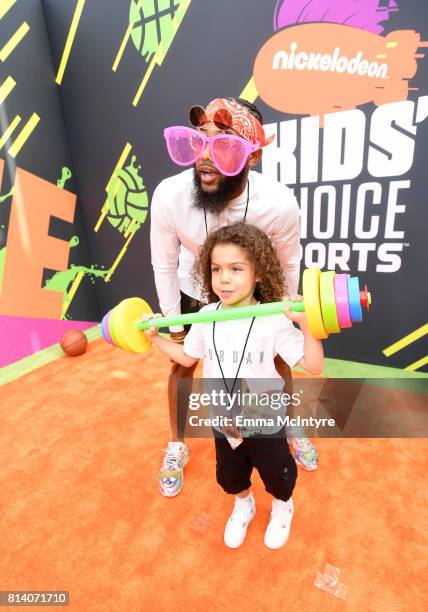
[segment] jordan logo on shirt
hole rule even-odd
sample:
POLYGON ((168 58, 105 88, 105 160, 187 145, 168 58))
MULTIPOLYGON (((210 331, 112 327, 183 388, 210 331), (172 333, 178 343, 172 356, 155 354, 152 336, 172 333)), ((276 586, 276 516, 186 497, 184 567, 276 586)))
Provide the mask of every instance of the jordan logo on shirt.
MULTIPOLYGON (((264 351, 247 351, 245 355, 243 360, 243 364, 248 365, 259 364, 263 363, 264 355, 264 351)), ((238 364, 240 360, 240 356, 238 351, 233 351, 225 356, 225 351, 219 349, 218 354, 218 358, 220 363, 227 363, 238 364)), ((209 359, 207 360, 213 361, 213 356, 217 362, 217 359, 214 352, 210 347, 206 353, 205 351, 204 359, 209 359)))

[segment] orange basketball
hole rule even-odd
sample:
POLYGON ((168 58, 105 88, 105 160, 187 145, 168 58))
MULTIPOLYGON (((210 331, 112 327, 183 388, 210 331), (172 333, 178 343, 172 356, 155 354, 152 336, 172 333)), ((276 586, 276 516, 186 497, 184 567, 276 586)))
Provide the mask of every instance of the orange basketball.
POLYGON ((69 330, 64 333, 60 340, 60 344, 65 354, 72 356, 76 356, 82 354, 86 350, 88 343, 87 338, 83 332, 79 330, 69 330))

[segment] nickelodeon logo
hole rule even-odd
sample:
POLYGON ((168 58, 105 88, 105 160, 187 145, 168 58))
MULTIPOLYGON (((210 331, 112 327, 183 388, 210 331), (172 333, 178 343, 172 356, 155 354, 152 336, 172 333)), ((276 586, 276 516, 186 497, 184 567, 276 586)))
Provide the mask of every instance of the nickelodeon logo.
POLYGON ((377 105, 407 100, 410 80, 417 72, 417 59, 424 56, 417 53, 418 48, 428 44, 420 41, 420 34, 412 30, 398 30, 383 36, 355 27, 336 23, 320 22, 316 23, 302 23, 286 27, 276 32, 261 48, 255 60, 253 75, 256 88, 264 102, 278 111, 299 115, 318 115, 351 109, 366 103, 373 102, 377 105))
POLYGON ((274 56, 272 64, 272 70, 284 69, 289 70, 313 70, 328 71, 340 73, 356 74, 363 76, 373 77, 387 79, 388 67, 386 63, 380 64, 363 59, 363 52, 359 51, 356 56, 351 59, 345 56, 340 56, 340 48, 336 47, 333 54, 309 53, 302 51, 296 53, 298 46, 294 41, 290 46, 290 52, 278 51, 274 56))

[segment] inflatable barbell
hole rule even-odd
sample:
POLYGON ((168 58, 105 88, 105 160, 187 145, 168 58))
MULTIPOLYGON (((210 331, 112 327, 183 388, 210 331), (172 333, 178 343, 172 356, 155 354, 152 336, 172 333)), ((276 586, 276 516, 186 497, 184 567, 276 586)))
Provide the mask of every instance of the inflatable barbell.
POLYGON ((303 271, 303 302, 278 302, 185 314, 175 316, 154 318, 143 322, 140 320, 143 314, 153 314, 150 306, 142 298, 129 298, 124 300, 104 316, 101 325, 102 335, 106 341, 127 351, 140 353, 145 352, 151 347, 151 341, 141 332, 151 326, 158 328, 180 325, 281 314, 286 304, 291 304, 291 311, 305 311, 310 331, 315 338, 326 339, 329 333, 338 333, 343 328, 352 327, 352 323, 362 321, 362 309, 370 310, 371 296, 366 287, 360 291, 358 278, 345 274, 337 274, 332 271, 321 272, 316 267, 303 271))

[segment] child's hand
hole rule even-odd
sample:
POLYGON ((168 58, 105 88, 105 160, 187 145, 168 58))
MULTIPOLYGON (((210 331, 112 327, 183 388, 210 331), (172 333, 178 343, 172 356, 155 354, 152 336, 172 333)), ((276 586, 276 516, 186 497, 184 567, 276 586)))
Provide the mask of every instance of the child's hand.
MULTIPOLYGON (((143 331, 146 337, 150 339, 152 337, 156 336, 158 333, 158 329, 154 326, 152 325, 147 329, 143 331)), ((157 318, 162 316, 163 315, 159 313, 153 314, 148 314, 146 313, 142 315, 141 320, 142 322, 146 321, 150 319, 157 318)))
MULTIPOLYGON (((306 322, 306 316, 305 312, 295 312, 291 310, 291 305, 287 304, 284 309, 284 313, 288 319, 299 324, 306 322)), ((303 297, 300 295, 285 296, 287 297, 283 300, 285 301, 290 300, 291 302, 302 301, 303 297)))

